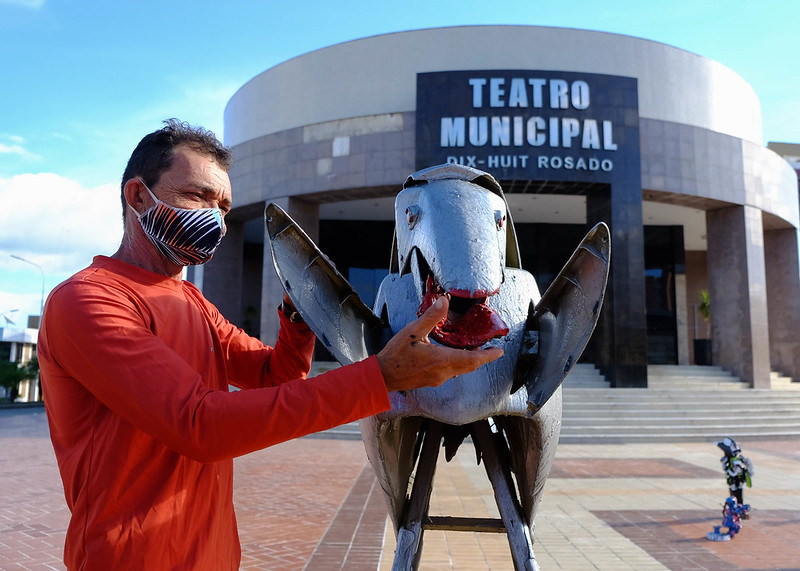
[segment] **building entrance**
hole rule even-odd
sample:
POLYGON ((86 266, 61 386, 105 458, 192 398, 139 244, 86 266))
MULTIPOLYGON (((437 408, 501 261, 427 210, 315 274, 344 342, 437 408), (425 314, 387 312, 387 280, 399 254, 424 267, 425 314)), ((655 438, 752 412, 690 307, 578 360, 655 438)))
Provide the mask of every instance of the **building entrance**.
MULTIPOLYGON (((649 364, 678 364, 677 308, 675 290, 675 275, 684 272, 683 231, 682 226, 645 226, 644 231, 647 337, 647 356, 649 364)), ((381 281, 387 274, 394 222, 388 221, 339 220, 320 220, 320 247, 355 288, 364 302, 371 307, 381 281)), ((520 250, 522 267, 534 276, 541 292, 545 291, 569 258, 587 230, 586 224, 515 223, 515 225, 520 250)), ((592 363, 594 349, 591 343, 580 360, 592 363)))
POLYGON ((649 364, 678 364, 677 298, 676 293, 676 274, 685 274, 683 236, 683 228, 679 226, 644 226, 647 339, 647 356, 649 364))

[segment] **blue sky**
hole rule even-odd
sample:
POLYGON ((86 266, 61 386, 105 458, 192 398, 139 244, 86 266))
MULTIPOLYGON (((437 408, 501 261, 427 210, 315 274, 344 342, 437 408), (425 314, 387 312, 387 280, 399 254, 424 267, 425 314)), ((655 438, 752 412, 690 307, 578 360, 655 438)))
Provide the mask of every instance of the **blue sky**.
POLYGON ((39 314, 43 271, 45 294, 66 277, 90 263, 93 254, 113 254, 121 237, 120 177, 130 152, 143 135, 160 127, 163 120, 172 116, 207 127, 222 136, 224 107, 235 91, 252 77, 285 60, 332 44, 373 35, 429 27, 486 24, 544 25, 589 29, 630 35, 669 44, 716 60, 735 71, 753 86, 762 104, 764 141, 800 142, 800 76, 797 59, 797 39, 800 5, 797 0, 764 0, 757 2, 703 0, 643 1, 550 0, 372 1, 218 1, 0 0, 0 243, 0 312, 23 327, 28 314, 39 314))

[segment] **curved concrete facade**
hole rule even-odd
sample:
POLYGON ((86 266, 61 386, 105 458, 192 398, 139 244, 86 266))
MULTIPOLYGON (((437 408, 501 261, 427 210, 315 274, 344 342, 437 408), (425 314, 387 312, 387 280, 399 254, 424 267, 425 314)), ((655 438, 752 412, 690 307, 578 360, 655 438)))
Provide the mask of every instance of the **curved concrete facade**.
MULTIPOLYGON (((610 224, 614 243, 611 285, 592 358, 615 386, 643 386, 653 347, 651 314, 648 252, 656 252, 657 232, 675 238, 669 265, 670 310, 674 315, 675 363, 698 361, 691 342, 698 334, 695 301, 699 288, 711 291, 713 360, 755 386, 768 386, 770 368, 800 379, 800 349, 793 340, 800 314, 767 291, 798 293, 797 230, 799 222, 796 174, 786 161, 762 145, 760 104, 752 88, 735 72, 707 58, 652 41, 601 32, 526 26, 476 26, 419 30, 360 39, 308 53, 275 66, 246 83, 231 99, 225 111, 225 140, 237 159, 231 174, 236 207, 229 216, 230 233, 214 260, 196 275, 207 295, 236 323, 255 320, 265 341, 273 338, 281 293, 263 245, 261 218, 266 202, 280 201, 315 239, 327 219, 350 220, 354 224, 388 220, 392 199, 407 176, 435 156, 424 151, 426 127, 438 146, 439 123, 432 122, 430 109, 439 105, 436 85, 469 80, 475 107, 485 86, 483 115, 502 113, 488 107, 506 105, 505 116, 484 120, 515 121, 528 99, 512 110, 509 98, 514 82, 550 87, 550 107, 557 108, 555 85, 574 90, 555 119, 533 108, 513 129, 527 125, 527 144, 520 135, 477 167, 492 172, 504 186, 517 224, 585 225, 601 219, 610 224), (594 172, 566 172, 563 161, 584 159, 610 165, 594 172), (525 156, 521 161, 540 170, 501 169, 500 164, 525 156), (544 127, 550 119, 560 123, 549 132, 549 143, 545 143, 544 127)), ((445 125, 459 125, 449 117, 441 121, 441 145, 453 144, 460 132, 451 130, 452 142, 445 142, 445 125)), ((447 160, 463 160, 452 146, 447 160)))
POLYGON ((416 108, 415 85, 417 73, 430 71, 486 69, 533 69, 598 73, 638 78, 640 86, 640 115, 644 118, 693 125, 761 144, 761 116, 759 102, 752 88, 737 74, 715 61, 663 44, 621 35, 572 29, 520 26, 478 26, 420 30, 377 36, 336 45, 300 56, 271 68, 244 85, 229 102, 225 117, 225 141, 233 146, 264 135, 302 126, 355 117, 412 111, 416 108))

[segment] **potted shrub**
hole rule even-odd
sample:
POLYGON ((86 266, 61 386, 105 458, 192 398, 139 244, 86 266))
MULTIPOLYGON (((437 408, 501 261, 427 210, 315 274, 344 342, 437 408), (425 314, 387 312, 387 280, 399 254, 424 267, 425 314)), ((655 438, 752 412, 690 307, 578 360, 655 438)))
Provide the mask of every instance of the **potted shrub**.
POLYGON ((701 300, 698 309, 706 324, 706 338, 694 338, 694 350, 695 364, 700 365, 708 366, 712 364, 711 342, 710 329, 710 303, 708 291, 704 289, 700 291, 701 300))

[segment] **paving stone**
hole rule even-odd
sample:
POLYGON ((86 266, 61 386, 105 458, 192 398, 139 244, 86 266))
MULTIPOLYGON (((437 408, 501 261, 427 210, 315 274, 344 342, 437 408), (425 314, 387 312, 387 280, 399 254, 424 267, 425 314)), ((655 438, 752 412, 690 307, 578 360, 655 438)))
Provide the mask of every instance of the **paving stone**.
MULTIPOLYGON (((561 444, 536 520, 535 549, 540 568, 577 570, 738 569, 800 569, 800 551, 796 539, 800 534, 800 442, 794 440, 738 442, 755 466, 754 487, 745 491, 745 500, 752 505, 752 516, 732 542, 707 542, 705 534, 721 523, 721 506, 727 490, 719 463, 719 451, 710 439, 708 443, 653 444, 561 444)), ((235 460, 235 499, 242 549, 242 569, 295 570, 391 570, 395 544, 393 528, 388 524, 385 501, 359 441, 329 438, 323 436, 292 441, 235 460)), ((69 516, 43 413, 39 408, 25 411, 0 411, 0 569, 65 569, 60 559, 69 516)), ((492 491, 482 465, 478 466, 467 442, 450 464, 440 458, 431 499, 431 515, 498 517, 492 491)), ((427 570, 509 569, 513 567, 504 534, 429 531, 425 533, 420 569, 427 570)))

